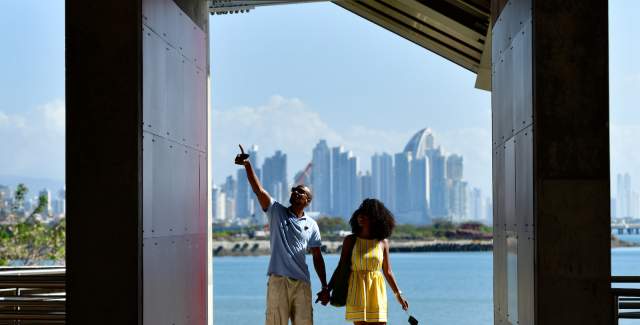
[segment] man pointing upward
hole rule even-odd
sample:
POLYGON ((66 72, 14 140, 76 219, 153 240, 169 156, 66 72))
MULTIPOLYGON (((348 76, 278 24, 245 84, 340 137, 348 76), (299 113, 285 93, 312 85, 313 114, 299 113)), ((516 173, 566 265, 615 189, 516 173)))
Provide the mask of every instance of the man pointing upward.
POLYGON ((287 325, 290 318, 293 325, 313 325, 313 315, 311 301, 310 274, 304 257, 308 247, 313 255, 313 264, 322 286, 322 290, 318 293, 316 302, 320 301, 325 306, 329 300, 329 292, 326 281, 326 274, 324 261, 321 252, 321 240, 320 233, 317 223, 311 218, 304 215, 304 208, 308 206, 312 199, 312 194, 309 188, 303 185, 294 186, 291 190, 291 195, 289 200, 290 206, 286 207, 272 199, 262 186, 255 173, 246 153, 240 144, 241 153, 236 156, 235 163, 244 166, 247 173, 248 180, 262 208, 267 214, 270 230, 271 255, 268 270, 267 304, 265 325, 287 325))

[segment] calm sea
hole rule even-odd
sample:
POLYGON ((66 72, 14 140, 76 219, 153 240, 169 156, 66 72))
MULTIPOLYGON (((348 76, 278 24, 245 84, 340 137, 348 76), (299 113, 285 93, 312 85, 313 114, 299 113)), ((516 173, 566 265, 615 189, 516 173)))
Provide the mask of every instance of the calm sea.
MULTIPOLYGON (((410 303, 410 311, 422 324, 437 325, 465 324, 474 325, 493 325, 492 284, 492 252, 457 252, 455 253, 395 253, 391 255, 392 266, 400 286, 410 303)), ((265 275, 268 263, 268 257, 214 257, 214 309, 216 325, 255 325, 264 323, 265 295, 267 277, 265 275)), ((640 275, 640 248, 612 249, 612 275, 640 275)), ((344 319, 344 308, 326 307, 316 304, 314 308, 314 325, 348 324, 344 319)), ((389 324, 407 324, 407 317, 394 300, 388 288, 389 298, 389 324)), ((332 272, 338 262, 338 255, 326 255, 325 260, 328 272, 332 272)), ((308 262, 312 275, 312 283, 314 295, 320 288, 310 260, 308 262)), ((619 324, 631 325, 632 321, 619 324)))

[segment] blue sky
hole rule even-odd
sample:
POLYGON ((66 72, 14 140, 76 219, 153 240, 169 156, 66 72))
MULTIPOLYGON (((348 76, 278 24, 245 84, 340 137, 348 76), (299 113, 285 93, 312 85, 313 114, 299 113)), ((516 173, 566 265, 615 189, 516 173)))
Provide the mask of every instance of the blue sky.
POLYGON ((238 142, 259 144, 261 158, 281 148, 289 154, 290 175, 304 167, 311 157, 311 150, 320 138, 326 138, 331 146, 343 145, 361 158, 360 169, 369 169, 371 153, 385 151, 391 153, 400 152, 413 133, 425 127, 431 127, 438 142, 446 151, 465 154, 468 179, 489 191, 491 170, 490 92, 474 89, 475 75, 331 3, 320 3, 292 6, 263 7, 247 14, 214 16, 211 20, 211 42, 213 129, 214 142, 221 138, 222 145, 214 149, 214 180, 219 181, 234 170, 235 166, 220 166, 235 154, 238 142), (233 129, 244 120, 253 121, 244 128, 233 129), (278 135, 273 135, 274 128, 280 130, 278 135))
MULTIPOLYGON (((330 3, 301 5, 260 8, 247 14, 213 16, 211 20, 212 114, 213 143, 212 154, 213 178, 217 182, 236 169, 231 163, 238 142, 259 145, 261 159, 280 148, 289 154, 290 176, 311 158, 311 149, 320 138, 326 138, 331 146, 343 145, 361 157, 360 168, 368 169, 370 154, 377 151, 399 152, 413 133, 424 127, 431 127, 438 143, 448 152, 462 154, 465 159, 465 174, 470 183, 490 193, 491 164, 490 155, 490 93, 473 88, 475 75, 330 3)), ((64 179, 64 1, 5 0, 0 2, 0 35, 4 50, 0 52, 0 147, 6 159, 0 160, 0 174, 64 179)), ((636 148, 640 135, 640 63, 636 60, 640 53, 640 43, 634 41, 640 29, 640 22, 632 15, 640 11, 640 0, 612 0, 611 5, 611 106, 612 172, 629 171, 639 184, 640 178, 640 151, 636 148)))

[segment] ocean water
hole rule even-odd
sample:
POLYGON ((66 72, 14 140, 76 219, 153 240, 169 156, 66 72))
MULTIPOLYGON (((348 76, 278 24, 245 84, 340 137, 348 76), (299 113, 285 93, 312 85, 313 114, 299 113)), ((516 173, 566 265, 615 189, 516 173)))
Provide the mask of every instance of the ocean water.
MULTIPOLYGON (((410 311, 422 324, 437 325, 465 324, 474 325, 493 325, 492 280, 492 252, 459 252, 441 253, 392 253, 391 263, 398 282, 410 304, 410 311)), ((264 323, 268 256, 258 257, 215 257, 213 265, 214 281, 214 325, 255 325, 264 323)), ((621 248, 612 250, 612 275, 640 275, 640 248, 621 248)), ((344 309, 314 304, 314 325, 350 324, 344 320, 344 309)), ((401 309, 388 288, 389 308, 389 324, 407 324, 407 317, 401 309)), ((338 255, 325 255, 328 278, 338 262, 338 255)), ((320 286, 309 258, 307 262, 312 273, 312 288, 314 297, 320 286)), ((627 321, 619 324, 630 325, 635 322, 627 321)))
POLYGON ((615 232, 615 236, 621 240, 638 244, 640 244, 640 235, 636 235, 636 234, 631 235, 627 234, 619 235, 616 233, 615 232))

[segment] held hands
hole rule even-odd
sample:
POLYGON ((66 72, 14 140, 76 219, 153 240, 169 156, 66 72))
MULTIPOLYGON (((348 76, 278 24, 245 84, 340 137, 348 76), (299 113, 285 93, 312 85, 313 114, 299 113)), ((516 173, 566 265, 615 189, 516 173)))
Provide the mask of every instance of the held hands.
POLYGON ((235 159, 235 164, 240 165, 245 165, 246 162, 248 162, 249 154, 247 154, 245 153, 243 148, 242 145, 239 145, 241 153, 236 156, 235 159))
POLYGON ((395 296, 397 300, 400 304, 401 305, 403 310, 407 311, 409 307, 408 301, 404 298, 400 292, 399 292, 395 294, 395 296))
POLYGON ((317 298, 315 302, 316 303, 320 302, 323 306, 325 306, 329 303, 330 297, 330 293, 329 289, 325 287, 321 291, 317 293, 317 298))

